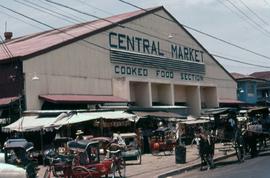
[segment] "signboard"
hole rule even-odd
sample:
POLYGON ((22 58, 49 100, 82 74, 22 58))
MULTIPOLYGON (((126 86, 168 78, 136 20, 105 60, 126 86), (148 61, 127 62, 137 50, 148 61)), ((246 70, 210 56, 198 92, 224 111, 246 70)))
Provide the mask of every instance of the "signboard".
POLYGON ((205 74, 204 56, 204 52, 199 50, 174 44, 169 44, 170 53, 164 53, 160 41, 155 41, 140 37, 135 36, 131 36, 114 32, 110 32, 109 37, 109 44, 111 48, 110 53, 110 59, 113 66, 113 73, 116 75, 138 77, 147 77, 165 79, 179 80, 194 81, 202 81, 205 74), (165 56, 169 54, 171 56, 165 56))

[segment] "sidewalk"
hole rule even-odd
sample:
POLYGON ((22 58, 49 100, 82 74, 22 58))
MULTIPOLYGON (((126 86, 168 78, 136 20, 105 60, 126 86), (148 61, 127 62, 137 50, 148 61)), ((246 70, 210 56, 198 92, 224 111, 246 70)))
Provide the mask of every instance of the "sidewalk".
MULTIPOLYGON (((182 164, 176 164, 175 161, 175 155, 166 156, 162 153, 158 156, 154 156, 151 154, 146 154, 142 155, 142 164, 140 165, 131 164, 134 162, 132 161, 127 162, 126 172, 126 176, 129 178, 136 178, 147 177, 151 178, 156 177, 167 177, 173 175, 178 174, 184 171, 188 170, 192 168, 199 168, 200 162, 200 158, 196 146, 190 147, 192 146, 187 146, 186 149, 186 163, 182 164)), ((215 155, 214 159, 221 159, 225 157, 232 155, 234 152, 233 148, 231 151, 227 152, 227 156, 226 155, 225 156, 223 151, 219 151, 218 152, 219 148, 224 147, 224 146, 220 144, 216 144, 215 155)), ((40 165, 39 178, 42 178, 45 172, 45 167, 41 166, 40 165)))
MULTIPOLYGON (((181 172, 189 169, 198 167, 199 169, 200 161, 201 161, 196 146, 190 147, 192 146, 187 146, 186 149, 186 163, 184 164, 176 164, 175 161, 175 156, 174 154, 169 156, 154 156, 150 154, 147 154, 143 155, 142 160, 142 165, 128 165, 127 168, 127 177, 135 178, 148 177, 167 177, 181 172)), ((214 159, 220 159, 231 155, 235 153, 234 152, 233 148, 231 151, 227 152, 227 156, 226 154, 225 156, 223 151, 219 151, 218 152, 219 148, 225 147, 221 144, 216 144, 215 155, 214 159)))

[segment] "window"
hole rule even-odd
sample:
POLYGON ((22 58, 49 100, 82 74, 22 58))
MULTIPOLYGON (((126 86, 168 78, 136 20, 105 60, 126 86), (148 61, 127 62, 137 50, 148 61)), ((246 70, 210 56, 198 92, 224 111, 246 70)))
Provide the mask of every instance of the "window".
POLYGON ((254 96, 255 94, 255 85, 252 83, 248 83, 247 86, 247 92, 248 96, 254 96))

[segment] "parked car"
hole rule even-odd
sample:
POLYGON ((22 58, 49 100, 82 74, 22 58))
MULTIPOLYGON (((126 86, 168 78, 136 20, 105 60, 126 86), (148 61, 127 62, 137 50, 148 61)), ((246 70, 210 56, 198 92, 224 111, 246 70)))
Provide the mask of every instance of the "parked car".
POLYGON ((32 143, 24 139, 10 139, 5 142, 4 147, 4 153, 0 153, 0 177, 5 177, 18 178, 16 177, 25 178, 36 178, 38 169, 37 170, 38 163, 37 165, 37 161, 32 158, 31 152, 34 148, 32 143))

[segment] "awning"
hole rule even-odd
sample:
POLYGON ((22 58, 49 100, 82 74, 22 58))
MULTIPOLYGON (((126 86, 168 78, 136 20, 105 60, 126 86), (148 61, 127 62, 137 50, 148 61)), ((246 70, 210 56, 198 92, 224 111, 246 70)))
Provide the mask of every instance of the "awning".
POLYGON ((55 122, 64 116, 61 113, 59 116, 55 117, 38 117, 38 115, 28 116, 24 116, 19 119, 13 123, 9 125, 2 128, 2 131, 5 132, 9 132, 14 131, 23 132, 38 131, 42 129, 47 125, 49 125, 55 122))
POLYGON ((0 106, 3 106, 11 104, 11 103, 16 101, 20 98, 17 96, 12 97, 0 98, 0 106))
POLYGON ((49 102, 56 103, 74 103, 72 104, 79 103, 107 103, 112 102, 116 103, 119 102, 119 103, 123 102, 127 102, 128 101, 124 99, 119 97, 113 96, 109 96, 85 95, 40 95, 39 98, 49 102))
POLYGON ((160 111, 156 112, 151 112, 137 111, 133 111, 133 113, 137 115, 139 117, 149 117, 147 116, 152 117, 167 118, 185 118, 185 117, 176 113, 168 112, 164 112, 160 111))
POLYGON ((223 114, 224 114, 232 112, 236 112, 237 110, 237 108, 231 108, 227 107, 229 108, 220 108, 204 109, 202 110, 202 114, 205 115, 213 115, 220 114, 218 115, 223 114))
POLYGON ((98 119, 111 120, 128 120, 133 122, 137 122, 138 119, 136 115, 130 114, 123 111, 108 111, 106 112, 74 112, 67 115, 67 116, 60 119, 51 124, 46 125, 46 127, 60 127, 64 125, 66 125, 84 122, 98 119))

